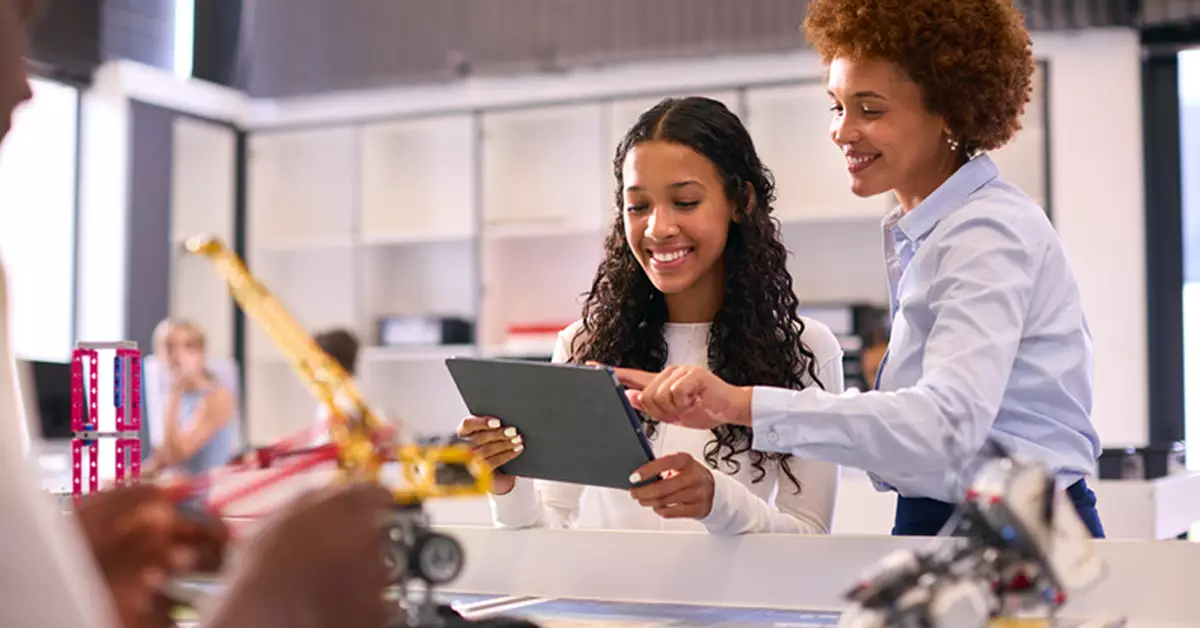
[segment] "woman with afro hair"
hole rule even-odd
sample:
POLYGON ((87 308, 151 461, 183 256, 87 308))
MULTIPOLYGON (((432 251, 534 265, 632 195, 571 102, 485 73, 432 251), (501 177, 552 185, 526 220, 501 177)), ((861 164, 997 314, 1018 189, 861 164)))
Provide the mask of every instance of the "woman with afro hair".
MULTIPOLYGON (((774 183, 740 120, 720 102, 705 98, 667 99, 640 115, 617 148, 613 165, 617 182, 615 215, 605 243, 605 253, 584 306, 582 319, 560 332, 554 362, 600 363, 656 370, 668 365, 700 364, 741 385, 762 384, 788 389, 818 388, 837 393, 844 389, 841 345, 828 327, 800 315, 777 220, 773 216, 774 183)), ((647 421, 643 424, 657 459, 632 472, 629 491, 496 475, 491 501, 496 524, 505 528, 574 527, 585 490, 594 491, 603 528, 630 530, 700 530, 719 535, 755 533, 829 533, 837 484, 837 465, 753 450, 750 428, 721 425, 705 432, 647 421), (666 478, 646 486, 632 487, 649 476, 666 478)), ((521 435, 494 417, 467 417, 458 431, 494 469, 519 456, 524 448, 521 435)))
POLYGON ((1093 537, 1104 536, 1094 497, 1084 478, 1093 473, 1101 446, 1090 418, 1093 397, 1092 344, 1077 284, 1063 247, 1044 210, 1001 178, 987 152, 1003 146, 1020 128, 1020 117, 1029 99, 1034 62, 1030 38, 1011 0, 812 0, 804 26, 806 35, 826 65, 832 140, 845 160, 852 192, 863 197, 892 192, 898 206, 883 219, 886 268, 891 297, 892 333, 873 391, 837 394, 817 389, 797 391, 743 384, 698 367, 619 372, 636 407, 661 421, 708 429, 725 424, 753 427, 755 448, 867 469, 878 489, 898 492, 894 535, 933 535, 942 532, 963 489, 961 474, 996 447, 1035 460, 1053 471, 1093 537))

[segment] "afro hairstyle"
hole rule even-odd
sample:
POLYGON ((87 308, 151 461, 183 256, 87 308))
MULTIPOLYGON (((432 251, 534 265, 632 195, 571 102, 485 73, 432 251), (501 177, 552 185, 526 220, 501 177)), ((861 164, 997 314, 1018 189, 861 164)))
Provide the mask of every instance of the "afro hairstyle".
POLYGON ((803 27, 807 40, 826 63, 838 58, 853 60, 882 59, 900 68, 922 91, 927 108, 945 118, 952 135, 971 153, 999 149, 1021 129, 1020 117, 1030 99, 1035 62, 1023 15, 1010 0, 811 0, 803 27))

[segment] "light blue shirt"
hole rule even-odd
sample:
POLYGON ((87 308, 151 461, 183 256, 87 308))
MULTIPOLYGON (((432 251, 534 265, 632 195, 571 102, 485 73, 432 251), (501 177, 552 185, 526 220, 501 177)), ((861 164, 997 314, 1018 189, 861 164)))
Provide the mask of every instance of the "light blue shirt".
POLYGON ((895 210, 884 219, 884 241, 893 317, 888 353, 881 367, 876 391, 831 394, 816 388, 795 391, 757 386, 753 392, 752 413, 755 448, 866 469, 880 490, 893 489, 902 495, 957 502, 963 488, 954 470, 968 469, 977 462, 986 439, 993 439, 1013 452, 1038 460, 1056 471, 1061 485, 1094 473, 1101 446, 1090 417, 1093 395, 1092 343, 1076 282, 1063 247, 1045 212, 1015 187, 999 179, 996 165, 987 155, 973 158, 908 214, 895 210))
MULTIPOLYGON (((214 469, 224 466, 234 453, 233 440, 236 423, 231 420, 213 433, 209 440, 179 466, 194 476, 203 476, 214 469)), ((179 417, 182 429, 186 429, 199 418, 196 411, 200 404, 212 390, 206 389, 184 393, 180 399, 179 417)))

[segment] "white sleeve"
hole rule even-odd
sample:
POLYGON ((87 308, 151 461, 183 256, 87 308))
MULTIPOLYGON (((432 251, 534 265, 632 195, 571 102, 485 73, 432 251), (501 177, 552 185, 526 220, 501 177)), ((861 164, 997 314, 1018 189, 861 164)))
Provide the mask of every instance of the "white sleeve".
POLYGON ((51 628, 115 628, 118 622, 114 600, 76 523, 54 503, 54 498, 41 490, 39 477, 32 466, 22 434, 23 415, 19 410, 15 366, 11 352, 6 276, 0 263, 0 510, 3 514, 4 528, 0 538, 0 555, 4 561, 0 573, 0 626, 51 628))
POLYGON ((8 401, 15 397, 11 392, 8 400, 1 399, 0 437, 0 512, 4 513, 4 532, 0 536, 0 554, 4 559, 4 568, 0 569, 0 626, 52 628, 114 628, 118 624, 111 594, 101 577, 91 551, 71 517, 62 513, 52 497, 40 489, 36 474, 23 454, 19 440, 14 404, 8 401))
MULTIPOLYGON (((507 495, 489 495, 494 526, 502 528, 519 529, 540 527, 547 528, 572 528, 577 522, 585 487, 581 485, 543 480, 533 480, 526 478, 517 478, 514 487, 507 495)), ((551 361, 557 363, 567 362, 570 355, 570 348, 582 324, 578 322, 569 326, 558 334, 551 361)))
POLYGON ((1013 367, 1035 281, 1046 251, 1046 242, 1030 240, 994 214, 968 217, 948 226, 940 241, 926 250, 937 261, 936 277, 927 290, 934 323, 924 346, 920 380, 913 385, 893 391, 848 392, 836 394, 815 389, 797 391, 755 386, 752 395, 753 448, 763 451, 783 451, 870 470, 882 474, 916 474, 941 472, 981 449, 998 412, 1013 367))
POLYGON ((584 486, 550 481, 517 478, 513 490, 504 495, 489 495, 492 508, 493 522, 497 527, 512 529, 539 528, 572 528, 577 523, 584 486))
MULTIPOLYGON (((767 465, 768 473, 774 475, 777 487, 773 505, 758 497, 745 485, 726 474, 714 471, 715 490, 712 510, 701 522, 710 533, 717 535, 735 535, 757 533, 828 534, 831 528, 839 477, 839 465, 824 462, 792 457, 787 460, 788 469, 799 481, 799 490, 783 470, 780 464, 772 462, 767 465)), ((826 329, 829 339, 813 339, 810 346, 819 362, 815 370, 818 378, 825 390, 836 394, 844 391, 843 354, 835 336, 826 329)))

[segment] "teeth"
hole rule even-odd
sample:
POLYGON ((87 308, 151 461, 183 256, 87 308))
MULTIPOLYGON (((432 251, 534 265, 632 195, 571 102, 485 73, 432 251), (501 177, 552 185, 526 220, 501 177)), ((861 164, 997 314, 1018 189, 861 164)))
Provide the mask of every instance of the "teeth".
POLYGON ((688 249, 679 250, 668 252, 653 252, 652 255, 655 260, 661 262, 671 262, 679 259, 683 257, 688 253, 688 249))
POLYGON ((853 165, 860 165, 869 162, 877 157, 873 155, 871 156, 847 156, 848 162, 853 165))

